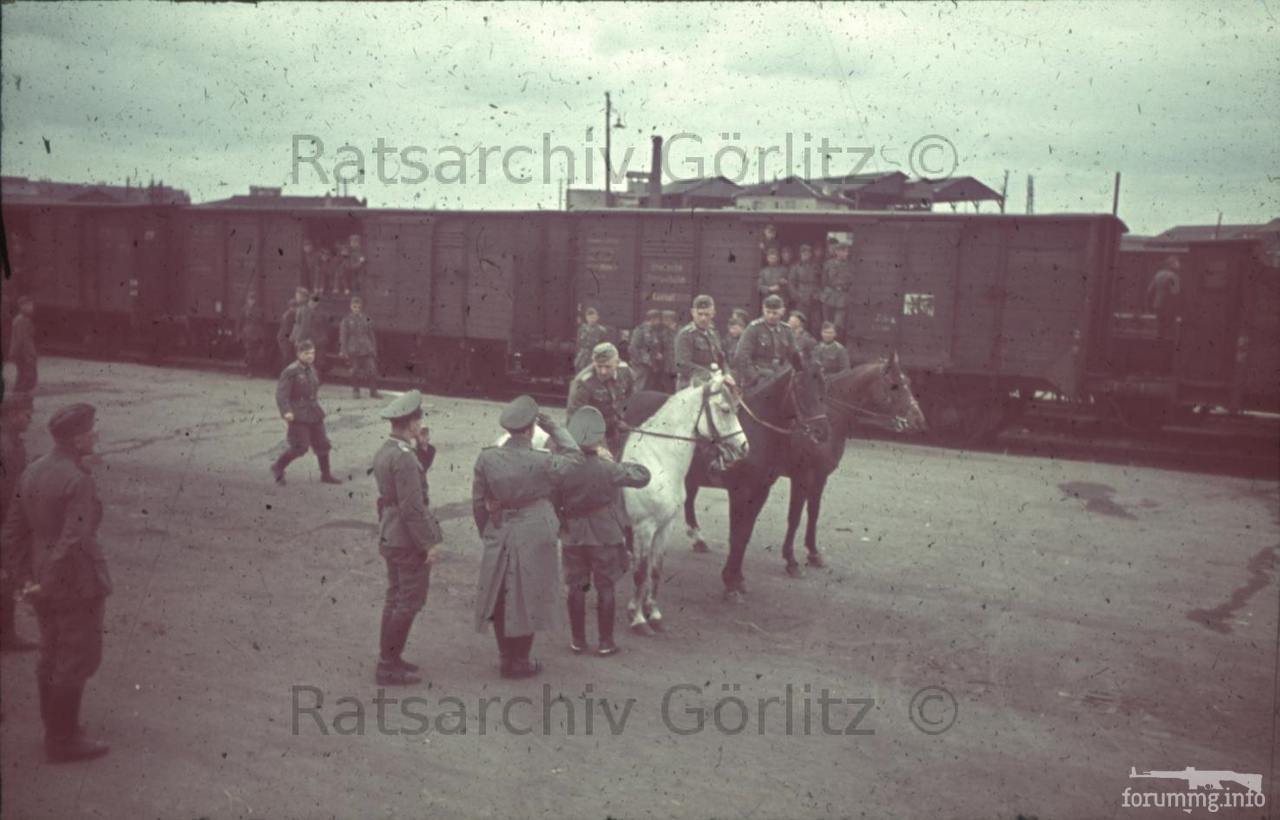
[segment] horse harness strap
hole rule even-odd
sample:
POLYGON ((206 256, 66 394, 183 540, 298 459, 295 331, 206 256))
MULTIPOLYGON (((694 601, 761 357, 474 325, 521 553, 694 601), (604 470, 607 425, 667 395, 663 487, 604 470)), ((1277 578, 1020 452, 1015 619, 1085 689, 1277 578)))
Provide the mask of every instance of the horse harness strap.
POLYGON ((795 374, 793 370, 788 387, 788 392, 797 411, 797 424, 788 429, 775 425, 759 417, 746 402, 745 397, 741 400, 741 404, 749 417, 764 427, 780 434, 788 436, 795 432, 798 428, 807 431, 810 423, 827 419, 827 414, 821 414, 810 417, 799 418, 799 403, 795 397, 795 374))
POLYGON ((715 425, 714 419, 708 411, 709 407, 710 392, 709 385, 704 385, 699 413, 695 421, 693 436, 684 436, 676 434, 661 433, 634 427, 631 432, 661 438, 697 443, 705 441, 714 444, 728 438, 732 438, 738 435, 745 435, 745 431, 740 429, 728 436, 721 436, 715 425), (697 430, 704 413, 707 417, 711 430, 711 438, 707 440, 697 435, 697 430))

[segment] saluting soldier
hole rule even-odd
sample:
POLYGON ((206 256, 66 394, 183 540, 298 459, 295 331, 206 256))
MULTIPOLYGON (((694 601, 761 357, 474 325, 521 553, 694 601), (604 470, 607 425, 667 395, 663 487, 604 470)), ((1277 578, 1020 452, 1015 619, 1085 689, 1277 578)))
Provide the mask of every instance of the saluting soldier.
POLYGON ((324 424, 325 413, 318 403, 319 380, 314 367, 315 345, 309 340, 302 340, 297 347, 297 359, 282 371, 277 385, 276 398, 280 415, 287 425, 287 440, 290 447, 272 464, 271 471, 277 484, 285 485, 285 469, 289 463, 306 454, 309 448, 315 451, 323 483, 338 484, 343 483, 330 473, 330 444, 324 424))
MULTIPOLYGON (((0 522, 5 520, 20 477, 27 466, 28 460, 23 435, 30 425, 33 411, 33 401, 30 393, 15 393, 5 396, 0 406, 3 422, 3 428, 0 433, 0 522)), ((6 573, 0 581, 0 651, 28 651, 38 648, 36 644, 21 637, 16 630, 16 596, 19 591, 6 573)), ((7 540, 0 549, 8 549, 7 540)))
POLYGON ((591 364, 592 352, 597 345, 607 340, 608 330, 605 326, 599 324, 599 313, 594 307, 589 307, 584 312, 583 321, 578 330, 577 339, 577 352, 575 356, 574 366, 575 372, 579 372, 591 364))
POLYGON ((695 378, 701 380, 710 376, 710 369, 713 364, 724 370, 726 362, 719 336, 714 326, 715 307, 714 300, 708 294, 695 297, 691 310, 692 321, 680 330, 675 341, 675 355, 677 375, 676 390, 688 387, 695 378))
POLYGON ((851 366, 847 349, 836 338, 835 325, 829 321, 823 323, 821 332, 822 340, 814 349, 812 355, 813 359, 821 365, 825 374, 832 375, 848 370, 851 366))
POLYGON ((574 411, 567 427, 584 454, 584 461, 568 470, 558 496, 560 509, 563 515, 563 561, 572 639, 569 649, 577 655, 587 651, 586 624, 586 595, 594 583, 597 595, 598 655, 607 656, 619 651, 613 640, 616 607, 615 584, 627 571, 629 562, 626 551, 628 520, 623 504, 622 487, 645 487, 650 481, 649 470, 638 463, 615 463, 613 453, 605 447, 606 423, 597 408, 586 406, 574 411))
POLYGON ((630 336, 628 346, 629 355, 628 362, 633 372, 636 390, 655 389, 658 381, 656 377, 662 365, 663 353, 658 328, 661 323, 661 310, 651 309, 646 312, 646 321, 635 328, 630 336))
POLYGON ((621 435, 630 429, 623 420, 626 405, 635 391, 634 379, 630 366, 620 361, 617 349, 612 343, 604 342, 596 346, 592 353, 592 365, 579 373, 571 384, 567 404, 566 417, 571 417, 580 407, 593 406, 603 415, 607 429, 606 437, 611 451, 620 452, 621 435))
POLYGON ((32 392, 37 384, 37 354, 33 318, 35 310, 35 304, 31 297, 25 295, 18 298, 19 313, 14 317, 10 330, 8 353, 10 360, 14 362, 17 370, 16 379, 12 389, 21 392, 32 392))
POLYGON ((56 763, 96 758, 108 753, 109 746, 82 735, 79 718, 84 686, 101 665, 105 604, 112 587, 105 556, 96 536, 103 510, 87 460, 95 452, 94 406, 75 403, 56 412, 48 424, 55 443, 53 451, 32 463, 20 477, 16 494, 6 516, 0 537, 6 549, 4 570, 35 608, 41 632, 41 652, 36 671, 47 760, 56 763))
POLYGON ((378 685, 407 685, 420 682, 419 666, 403 660, 402 653, 414 621, 427 599, 432 563, 443 536, 439 524, 430 510, 427 475, 437 451, 430 443, 430 429, 423 425, 422 394, 411 389, 381 411, 380 416, 391 423, 390 436, 375 455, 372 469, 378 489, 379 551, 387 566, 388 587, 382 614, 376 681, 378 685))
POLYGON ((853 281, 853 269, 850 258, 850 246, 842 242, 834 246, 834 255, 826 260, 824 267, 823 279, 824 285, 820 297, 823 307, 823 317, 833 323, 838 334, 845 335, 845 319, 848 300, 853 281))
POLYGON ((817 345, 817 341, 806 329, 808 318, 802 311, 794 310, 789 314, 788 323, 793 333, 796 349, 804 362, 808 362, 814 349, 817 345))
POLYGON ((660 390, 669 393, 674 392, 677 373, 675 359, 675 339, 678 332, 678 320, 676 312, 672 310, 662 310, 661 316, 662 320, 660 327, 660 339, 663 352, 663 378, 660 390))
POLYGON ((356 296, 351 299, 349 314, 343 318, 340 327, 340 355, 350 361, 351 365, 354 397, 359 399, 361 384, 367 386, 370 398, 381 398, 377 388, 377 342, 372 318, 363 312, 363 298, 356 296))
POLYGON ((742 389, 746 390, 787 366, 795 362, 797 353, 792 329, 781 320, 784 310, 784 301, 774 293, 765 299, 762 311, 762 316, 752 321, 745 331, 739 343, 734 362, 734 371, 742 389))
POLYGON ((476 628, 483 633, 492 622, 499 650, 503 678, 526 678, 538 674, 542 665, 529 657, 536 631, 552 628, 557 620, 559 589, 558 533, 559 521, 550 498, 560 489, 569 470, 584 459, 580 449, 568 431, 543 414, 530 396, 519 396, 502 411, 499 424, 511 434, 502 446, 483 448, 475 463, 472 494, 474 520, 484 544, 476 607, 476 628), (532 447, 532 431, 535 420, 560 450, 557 454, 532 447))

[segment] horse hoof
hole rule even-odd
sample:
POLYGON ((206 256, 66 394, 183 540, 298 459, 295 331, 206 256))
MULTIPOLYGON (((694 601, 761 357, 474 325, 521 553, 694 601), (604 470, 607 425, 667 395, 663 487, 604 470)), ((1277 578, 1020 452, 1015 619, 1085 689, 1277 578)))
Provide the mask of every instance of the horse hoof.
POLYGON ((724 599, 727 603, 734 604, 740 604, 745 603, 745 594, 743 590, 737 589, 730 589, 725 591, 724 595, 724 599))
POLYGON ((648 623, 649 628, 655 633, 663 631, 664 625, 662 618, 650 616, 648 623))
POLYGON ((653 630, 647 622, 640 621, 631 625, 631 630, 634 635, 641 637, 652 637, 654 634, 653 630))
POLYGON ((814 568, 825 568, 827 565, 821 554, 814 552, 816 553, 810 553, 807 559, 807 565, 814 568))
POLYGON ((789 577, 796 578, 802 577, 802 572, 798 563, 792 562, 786 564, 785 571, 789 577))
POLYGON ((693 551, 697 553, 706 553, 711 550, 704 540, 698 539, 692 545, 693 551))

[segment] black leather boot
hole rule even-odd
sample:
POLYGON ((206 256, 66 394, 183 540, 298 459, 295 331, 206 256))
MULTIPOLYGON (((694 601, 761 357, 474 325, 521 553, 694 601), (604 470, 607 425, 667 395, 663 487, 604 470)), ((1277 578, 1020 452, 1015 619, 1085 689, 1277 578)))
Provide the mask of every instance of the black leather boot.
POLYGON ((599 643, 597 654, 601 656, 613 655, 620 651, 613 639, 613 634, 616 615, 616 600, 613 586, 606 588, 598 588, 597 593, 597 612, 599 643))
POLYGON ((588 647, 586 635, 586 592, 580 588, 571 588, 568 593, 567 600, 568 611, 571 630, 571 641, 569 648, 575 654, 581 654, 587 651, 588 647))
POLYGON ((381 686, 410 685, 421 682, 421 677, 413 673, 419 670, 417 666, 404 662, 400 657, 413 623, 413 617, 395 617, 384 614, 380 642, 380 657, 376 673, 377 684, 381 686))
POLYGON ((49 763, 64 763, 98 758, 108 753, 108 744, 82 737, 79 725, 79 714, 84 686, 50 686, 49 690, 51 697, 49 718, 54 731, 46 734, 46 756, 49 763))
POLYGON ((275 480, 276 484, 283 486, 286 484, 285 474, 285 470, 287 466, 293 459, 288 450, 280 455, 272 465, 271 472, 275 480))
POLYGON ((317 459, 321 473, 321 483, 339 485, 343 482, 332 475, 330 467, 330 459, 328 453, 317 454, 317 459))

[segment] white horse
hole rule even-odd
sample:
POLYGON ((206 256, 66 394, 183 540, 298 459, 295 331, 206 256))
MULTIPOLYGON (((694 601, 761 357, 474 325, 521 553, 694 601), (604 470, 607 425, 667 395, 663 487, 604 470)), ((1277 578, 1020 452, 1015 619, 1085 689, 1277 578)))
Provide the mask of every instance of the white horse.
POLYGON ((631 629, 642 636, 661 626, 662 615, 656 601, 668 533, 675 522, 681 521, 686 493, 685 480, 699 442, 718 445, 726 462, 745 457, 747 450, 746 437, 738 420, 736 395, 722 373, 715 373, 709 380, 677 392, 641 427, 631 431, 619 460, 641 464, 651 472, 651 481, 645 488, 625 488, 624 499, 633 528, 636 565, 633 571, 636 591, 627 606, 631 629))

